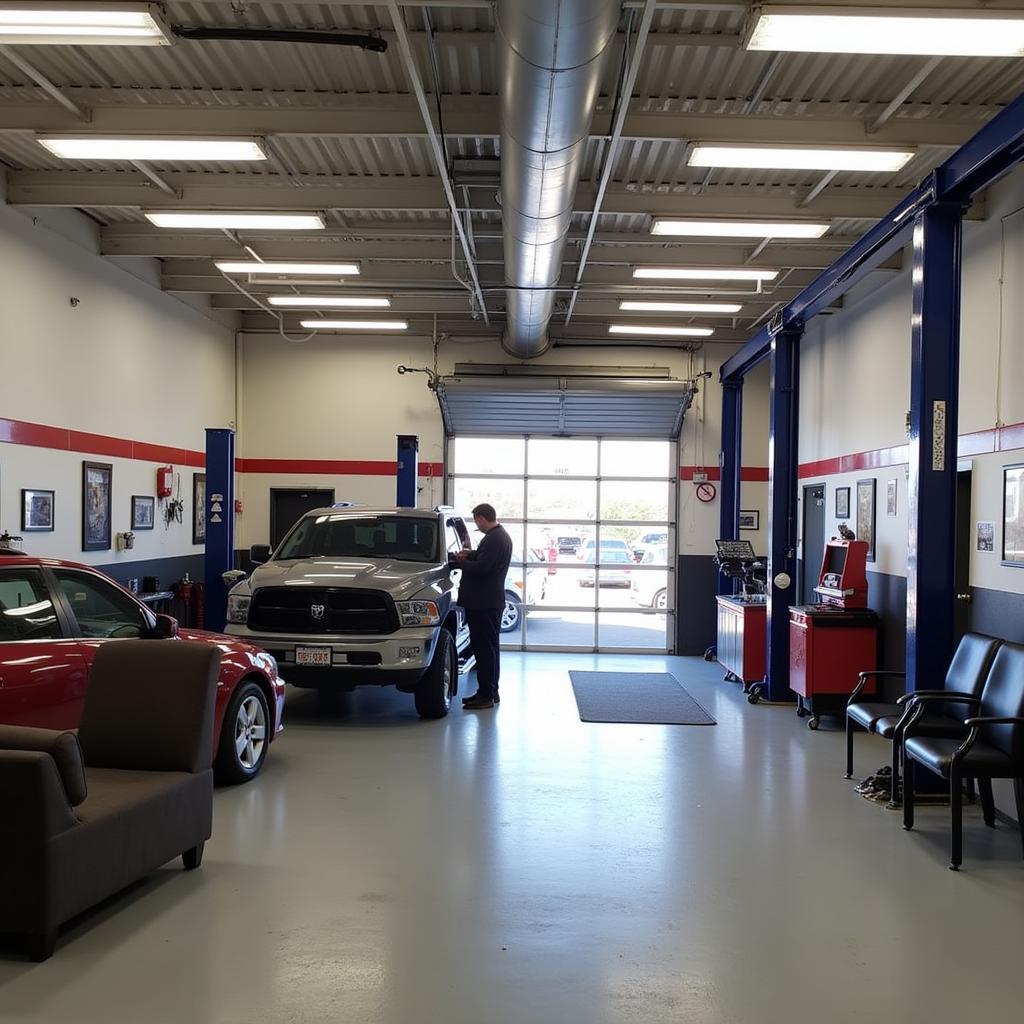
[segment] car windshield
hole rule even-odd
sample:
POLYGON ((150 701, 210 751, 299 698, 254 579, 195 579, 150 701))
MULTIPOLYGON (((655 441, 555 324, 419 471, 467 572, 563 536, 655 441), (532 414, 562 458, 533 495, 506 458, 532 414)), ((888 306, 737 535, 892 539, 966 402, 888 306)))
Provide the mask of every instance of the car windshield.
POLYGON ((275 556, 278 560, 317 557, 387 558, 415 562, 433 562, 438 560, 438 545, 437 524, 433 518, 392 516, 380 517, 323 513, 306 517, 298 523, 282 544, 275 556))
POLYGON ((627 563, 631 560, 625 551, 616 547, 606 547, 602 544, 600 560, 604 563, 627 563))

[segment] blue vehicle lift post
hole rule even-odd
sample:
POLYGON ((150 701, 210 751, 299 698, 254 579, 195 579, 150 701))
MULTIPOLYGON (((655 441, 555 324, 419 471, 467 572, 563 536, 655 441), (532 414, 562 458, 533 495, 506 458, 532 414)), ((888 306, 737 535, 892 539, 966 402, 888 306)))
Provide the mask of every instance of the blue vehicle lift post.
MULTIPOLYGON (((741 476, 743 382, 741 378, 723 385, 722 426, 722 447, 720 457, 720 511, 719 536, 724 539, 734 539, 738 537, 738 527, 740 504, 741 476)), ((719 573, 717 579, 717 594, 732 594, 733 581, 719 573)))
POLYGON ((234 568, 234 546, 235 524, 234 510, 235 434, 233 430, 208 428, 206 432, 206 467, 204 589, 204 628, 216 632, 223 632, 226 624, 226 606, 228 587, 222 578, 223 573, 234 568))
POLYGON ((419 440, 416 435, 397 435, 397 493, 396 506, 401 507, 415 508, 417 501, 418 465, 418 456, 419 440))

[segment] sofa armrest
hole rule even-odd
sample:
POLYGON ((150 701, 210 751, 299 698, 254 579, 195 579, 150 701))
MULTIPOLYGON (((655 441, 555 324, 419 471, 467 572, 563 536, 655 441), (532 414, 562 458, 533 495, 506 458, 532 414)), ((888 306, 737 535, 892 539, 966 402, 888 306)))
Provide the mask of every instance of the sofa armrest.
POLYGON ((0 820, 0 864, 4 863, 11 845, 40 842, 75 826, 78 820, 70 805, 54 760, 47 752, 27 750, 0 750, 0 807, 4 808, 0 820))

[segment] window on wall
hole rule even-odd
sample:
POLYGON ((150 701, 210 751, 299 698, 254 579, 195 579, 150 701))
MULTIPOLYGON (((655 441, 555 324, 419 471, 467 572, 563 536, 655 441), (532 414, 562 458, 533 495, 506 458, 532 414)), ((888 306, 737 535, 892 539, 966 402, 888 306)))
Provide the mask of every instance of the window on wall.
POLYGON ((503 619, 502 645, 532 650, 553 649, 664 651, 669 648, 674 616, 677 480, 675 445, 669 441, 533 437, 513 438, 456 437, 449 444, 448 501, 471 523, 470 509, 483 501, 493 505, 513 540, 514 559, 506 581, 506 613, 503 619))

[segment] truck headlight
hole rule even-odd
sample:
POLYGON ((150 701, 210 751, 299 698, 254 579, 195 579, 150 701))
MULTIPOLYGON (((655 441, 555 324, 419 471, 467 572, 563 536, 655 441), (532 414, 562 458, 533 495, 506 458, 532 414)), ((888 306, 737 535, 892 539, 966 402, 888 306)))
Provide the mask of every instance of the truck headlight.
POLYGON ((247 621, 251 600, 251 595, 229 595, 227 607, 227 621, 230 623, 245 624, 247 621))
POLYGON ((432 626, 440 624, 440 615, 436 603, 429 601, 404 601, 395 603, 402 626, 432 626))

